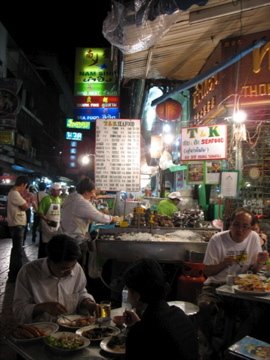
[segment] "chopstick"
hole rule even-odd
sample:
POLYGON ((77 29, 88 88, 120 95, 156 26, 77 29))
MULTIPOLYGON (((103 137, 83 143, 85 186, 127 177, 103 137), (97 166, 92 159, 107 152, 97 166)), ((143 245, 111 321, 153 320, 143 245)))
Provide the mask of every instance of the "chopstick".
POLYGON ((70 314, 66 315, 63 314, 59 316, 61 317, 69 321, 69 322, 73 322, 74 320, 73 318, 73 320, 68 317, 69 315, 70 314))

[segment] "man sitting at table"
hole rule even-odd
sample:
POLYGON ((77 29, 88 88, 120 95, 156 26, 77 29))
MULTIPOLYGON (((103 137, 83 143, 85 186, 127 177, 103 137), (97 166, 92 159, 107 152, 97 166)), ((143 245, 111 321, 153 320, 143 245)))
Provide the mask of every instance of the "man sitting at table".
MULTIPOLYGON (((214 334, 211 319, 213 315, 219 313, 224 310, 229 311, 231 316, 233 311, 235 317, 241 314, 241 325, 238 329, 235 336, 235 341, 251 332, 259 321, 263 312, 263 306, 252 306, 252 312, 250 312, 250 303, 236 299, 230 299, 224 302, 221 296, 216 293, 216 288, 226 283, 226 278, 228 274, 237 275, 251 270, 256 273, 268 258, 268 253, 262 251, 258 234, 250 229, 253 219, 253 214, 245 208, 238 208, 232 215, 229 230, 215 234, 210 240, 207 247, 204 259, 206 280, 201 293, 198 298, 198 304, 200 309, 198 322, 201 330, 209 342, 211 342, 214 334)), ((221 322, 224 324, 224 317, 221 322)), ((217 320, 217 316, 215 316, 215 321, 217 320)))
POLYGON ((13 310, 16 320, 21 323, 30 323, 36 321, 52 321, 62 314, 69 314, 81 311, 87 311, 91 314, 99 310, 99 305, 95 303, 93 296, 88 293, 86 289, 86 278, 83 270, 77 261, 81 256, 80 248, 76 241, 67 235, 62 234, 60 235, 55 235, 48 243, 47 247, 48 257, 35 260, 24 265, 20 270, 17 277, 13 302, 13 310))

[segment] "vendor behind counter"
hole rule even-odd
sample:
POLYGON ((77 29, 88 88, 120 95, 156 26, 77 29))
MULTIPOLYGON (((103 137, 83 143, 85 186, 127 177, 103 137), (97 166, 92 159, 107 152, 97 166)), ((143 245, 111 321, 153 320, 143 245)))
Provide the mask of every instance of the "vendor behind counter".
POLYGON ((179 211, 178 205, 182 199, 181 197, 181 193, 179 192, 171 192, 168 196, 168 198, 160 201, 157 206, 157 210, 158 214, 167 216, 172 217, 174 213, 179 211))

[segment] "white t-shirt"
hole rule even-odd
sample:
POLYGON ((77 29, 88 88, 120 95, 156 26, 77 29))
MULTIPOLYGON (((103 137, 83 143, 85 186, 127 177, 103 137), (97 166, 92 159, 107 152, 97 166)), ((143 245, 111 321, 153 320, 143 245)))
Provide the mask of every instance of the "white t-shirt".
POLYGON ((237 275, 238 274, 245 273, 250 267, 252 265, 256 263, 257 255, 262 250, 259 237, 257 233, 252 230, 246 238, 246 239, 239 243, 233 241, 230 235, 230 231, 228 230, 215 234, 210 240, 207 247, 203 263, 206 265, 214 265, 218 264, 223 261, 225 257, 230 256, 236 256, 237 263, 230 266, 224 269, 220 272, 213 276, 209 276, 203 284, 218 283, 225 283, 229 271, 237 275))
POLYGON ((62 231, 70 236, 75 237, 82 237, 87 236, 88 232, 89 224, 93 221, 100 223, 110 223, 112 220, 112 216, 104 214, 96 209, 92 203, 84 198, 81 194, 77 193, 71 193, 65 200, 62 206, 61 211, 61 225, 62 231))
POLYGON ((26 212, 19 207, 23 206, 26 202, 26 201, 17 190, 13 189, 11 189, 8 194, 7 203, 7 218, 8 226, 25 226, 26 224, 26 212))
POLYGON ((55 320, 49 314, 45 313, 35 318, 32 316, 35 305, 44 302, 58 302, 65 306, 69 314, 70 313, 76 313, 81 302, 86 298, 88 298, 94 301, 93 296, 87 292, 86 287, 87 281, 83 270, 78 262, 67 277, 58 278, 52 275, 48 267, 47 258, 41 258, 25 264, 20 270, 18 274, 15 289, 13 304, 13 310, 16 320, 21 323, 30 323, 34 321, 51 321, 55 320))

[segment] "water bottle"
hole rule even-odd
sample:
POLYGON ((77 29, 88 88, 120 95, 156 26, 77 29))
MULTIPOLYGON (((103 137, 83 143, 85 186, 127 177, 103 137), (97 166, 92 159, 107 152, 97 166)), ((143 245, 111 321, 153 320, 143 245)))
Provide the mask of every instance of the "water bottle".
POLYGON ((128 290, 126 286, 125 286, 122 291, 122 303, 121 305, 123 309, 130 309, 131 306, 130 305, 128 301, 128 290))

